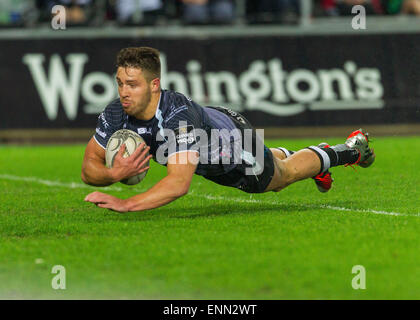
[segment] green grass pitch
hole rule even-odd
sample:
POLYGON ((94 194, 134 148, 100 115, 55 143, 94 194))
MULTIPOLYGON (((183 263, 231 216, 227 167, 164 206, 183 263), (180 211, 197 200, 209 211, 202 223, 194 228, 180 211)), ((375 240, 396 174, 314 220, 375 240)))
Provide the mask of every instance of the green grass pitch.
MULTIPOLYGON (((333 168, 334 186, 328 194, 320 194, 311 179, 297 183, 278 193, 252 195, 230 188, 219 186, 200 177, 195 177, 188 195, 162 208, 144 212, 121 214, 101 209, 83 201, 86 194, 99 189, 83 185, 80 179, 80 168, 85 146, 0 146, 0 298, 71 299, 75 298, 120 299, 420 299, 420 172, 418 168, 420 157, 420 137, 379 137, 373 143, 378 159, 370 169, 333 168), (51 269, 55 264, 66 267, 66 290, 53 290, 51 269), (360 264, 366 269, 366 290, 352 289, 352 268, 360 264)), ((119 197, 129 197, 150 187, 165 175, 165 167, 154 164, 142 184, 132 187, 116 183, 108 192, 119 197)), ((269 147, 282 146, 293 150, 322 142, 318 139, 265 141, 269 147)), ((329 143, 339 143, 343 139, 330 139, 329 143)))

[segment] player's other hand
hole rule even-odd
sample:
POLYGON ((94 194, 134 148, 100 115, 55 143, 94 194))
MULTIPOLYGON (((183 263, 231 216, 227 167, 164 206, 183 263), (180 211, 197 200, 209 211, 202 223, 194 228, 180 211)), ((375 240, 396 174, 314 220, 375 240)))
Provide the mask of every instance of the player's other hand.
POLYGON ((90 202, 101 208, 106 208, 114 211, 121 212, 129 212, 128 208, 126 204, 126 200, 120 199, 116 197, 96 191, 87 195, 84 200, 85 201, 90 202))
POLYGON ((116 182, 135 176, 149 169, 149 161, 152 157, 152 155, 148 155, 150 148, 148 145, 145 149, 145 143, 141 143, 138 147, 129 157, 125 158, 123 156, 126 149, 126 145, 122 144, 118 152, 115 157, 112 169, 112 175, 115 181, 116 182))

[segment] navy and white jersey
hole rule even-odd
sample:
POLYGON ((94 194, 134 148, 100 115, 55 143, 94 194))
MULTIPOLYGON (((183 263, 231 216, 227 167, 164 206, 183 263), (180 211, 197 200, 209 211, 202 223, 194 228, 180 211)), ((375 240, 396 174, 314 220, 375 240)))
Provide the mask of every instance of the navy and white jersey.
POLYGON ((154 160, 163 165, 168 163, 161 160, 160 154, 164 149, 164 155, 168 158, 175 153, 192 150, 202 153, 203 148, 197 148, 198 145, 205 143, 208 151, 205 155, 207 161, 202 161, 202 154, 200 154, 200 162, 195 173, 205 177, 221 175, 233 170, 236 166, 233 160, 235 137, 220 135, 215 139, 211 139, 211 129, 227 132, 237 129, 231 118, 227 115, 210 107, 202 107, 182 94, 168 90, 162 90, 155 116, 151 119, 146 121, 137 119, 125 113, 119 99, 112 101, 99 116, 94 137, 97 143, 105 149, 108 141, 112 134, 118 130, 123 129, 131 130, 139 134, 150 148, 150 152, 153 156, 154 160), (196 130, 207 133, 208 139, 203 139, 196 130), (226 150, 226 146, 230 146, 230 150, 226 150), (226 154, 228 159, 226 162, 226 154))

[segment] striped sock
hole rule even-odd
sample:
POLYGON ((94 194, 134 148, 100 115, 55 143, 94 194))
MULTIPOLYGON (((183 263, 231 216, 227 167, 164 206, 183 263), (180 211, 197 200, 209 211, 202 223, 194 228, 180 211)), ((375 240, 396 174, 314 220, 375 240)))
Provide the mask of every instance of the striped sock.
POLYGON ((280 147, 275 148, 279 150, 280 150, 285 154, 286 158, 290 157, 291 155, 295 153, 296 152, 280 147))
POLYGON ((321 168, 320 173, 327 171, 331 167, 342 165, 355 163, 358 160, 359 154, 358 150, 349 148, 346 144, 341 144, 327 148, 320 148, 316 146, 311 146, 307 148, 316 153, 320 159, 321 163, 321 168))

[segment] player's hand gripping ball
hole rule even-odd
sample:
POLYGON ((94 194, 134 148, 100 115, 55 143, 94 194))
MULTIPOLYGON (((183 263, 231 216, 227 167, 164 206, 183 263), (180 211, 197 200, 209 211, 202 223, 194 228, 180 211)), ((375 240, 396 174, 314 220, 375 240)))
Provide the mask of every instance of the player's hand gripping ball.
MULTIPOLYGON (((105 156, 106 164, 107 168, 112 168, 115 158, 119 150, 123 143, 127 146, 123 156, 125 158, 129 157, 137 148, 141 143, 145 143, 145 148, 147 146, 143 138, 135 132, 130 130, 122 129, 115 132, 110 138, 107 144, 105 156)), ((119 182, 129 185, 133 185, 137 184, 144 179, 146 175, 148 170, 146 170, 138 175, 122 180, 119 182)), ((149 154, 147 152, 146 158, 149 154)), ((145 165, 148 166, 149 162, 145 165)))

